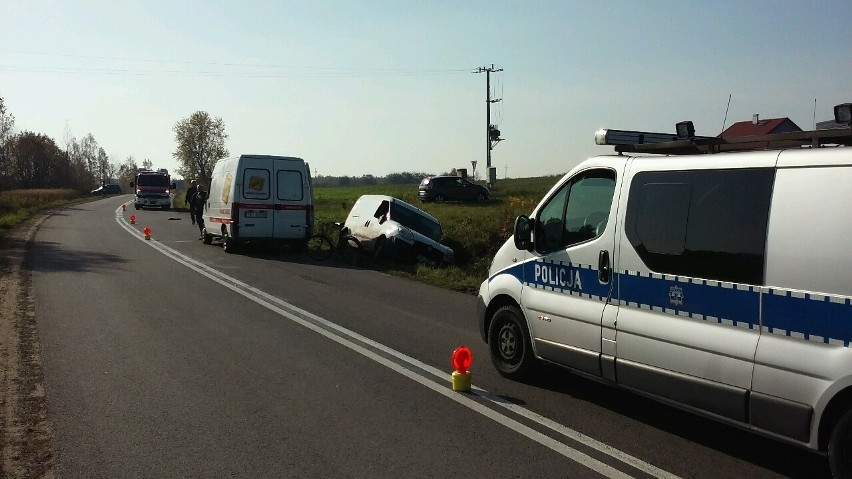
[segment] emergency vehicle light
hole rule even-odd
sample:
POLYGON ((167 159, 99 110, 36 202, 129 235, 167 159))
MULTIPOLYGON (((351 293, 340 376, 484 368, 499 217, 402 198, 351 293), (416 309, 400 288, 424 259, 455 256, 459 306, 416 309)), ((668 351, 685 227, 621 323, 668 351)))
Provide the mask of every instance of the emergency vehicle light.
POLYGON ((595 143, 598 145, 633 145, 676 141, 678 138, 676 134, 659 133, 643 132, 626 130, 600 129, 595 134, 595 143))
POLYGON ((852 123, 852 103, 845 103, 834 106, 834 112, 835 120, 837 123, 849 125, 852 123))
POLYGON ((685 121, 676 123, 676 127, 677 137, 680 139, 690 139, 695 137, 695 129, 692 121, 685 121))

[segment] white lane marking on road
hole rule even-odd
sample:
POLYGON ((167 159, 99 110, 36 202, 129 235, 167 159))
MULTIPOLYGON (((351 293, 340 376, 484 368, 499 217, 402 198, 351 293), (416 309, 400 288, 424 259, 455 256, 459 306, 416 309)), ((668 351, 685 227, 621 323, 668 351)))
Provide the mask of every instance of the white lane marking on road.
MULTIPOLYGON (((584 466, 610 478, 631 478, 631 476, 519 422, 448 388, 432 379, 408 369, 389 359, 374 352, 358 343, 365 344, 383 353, 424 371, 438 379, 448 377, 447 373, 311 313, 193 259, 155 240, 145 240, 143 234, 129 225, 118 208, 116 212, 116 220, 120 226, 141 241, 148 244, 165 255, 255 302, 380 364, 523 435, 584 466)), ((662 479, 679 479, 679 477, 572 429, 504 399, 478 387, 472 386, 473 394, 495 405, 505 408, 522 417, 624 463, 654 477, 662 479)))

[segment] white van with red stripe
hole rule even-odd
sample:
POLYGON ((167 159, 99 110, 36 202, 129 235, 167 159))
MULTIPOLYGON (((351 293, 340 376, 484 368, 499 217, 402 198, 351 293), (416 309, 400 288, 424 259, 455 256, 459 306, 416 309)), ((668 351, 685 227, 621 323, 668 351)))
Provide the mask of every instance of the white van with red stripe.
POLYGON ((249 154, 220 160, 214 167, 204 216, 205 226, 203 233, 204 243, 209 245, 215 239, 221 240, 225 252, 233 252, 238 244, 264 242, 302 247, 312 235, 313 205, 312 181, 308 164, 302 158, 249 154))

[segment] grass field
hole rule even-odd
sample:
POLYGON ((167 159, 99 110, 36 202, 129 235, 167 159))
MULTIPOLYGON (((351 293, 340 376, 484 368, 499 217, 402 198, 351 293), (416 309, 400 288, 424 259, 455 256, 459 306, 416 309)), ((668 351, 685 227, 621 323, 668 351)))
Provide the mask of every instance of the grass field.
MULTIPOLYGON (((417 185, 387 185, 315 188, 315 218, 319 224, 345 220, 354 202, 363 194, 381 194, 399 198, 420 208, 437 218, 443 225, 444 243, 454 249, 456 264, 445 268, 436 268, 419 264, 399 264, 388 267, 386 271, 391 274, 407 277, 447 289, 469 293, 476 292, 482 280, 486 278, 491 259, 499 248, 511 234, 515 217, 521 214, 529 214, 544 195, 559 180, 558 176, 518 179, 501 179, 491 193, 491 200, 483 204, 459 203, 420 203, 417 197, 417 185)), ((88 201, 90 197, 82 197, 72 190, 17 190, 0 193, 0 233, 24 220, 37 211, 53 208, 72 202, 88 201)), ((173 204, 184 210, 184 196, 182 192, 174 197, 173 204)))
POLYGON ((0 191, 0 235, 6 230, 20 223, 36 212, 53 208, 64 205, 72 201, 80 199, 79 193, 74 190, 66 189, 33 189, 29 190, 22 190, 0 191))

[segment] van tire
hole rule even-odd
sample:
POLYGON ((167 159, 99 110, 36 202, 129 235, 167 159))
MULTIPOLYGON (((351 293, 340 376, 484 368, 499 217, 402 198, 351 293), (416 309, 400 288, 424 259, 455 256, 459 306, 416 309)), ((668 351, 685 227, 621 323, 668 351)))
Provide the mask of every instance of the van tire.
POLYGON ((373 262, 377 264, 383 264, 388 257, 388 242, 385 236, 380 236, 376 241, 374 248, 373 257, 373 262))
POLYGON ((828 459, 832 477, 836 479, 847 479, 852 478, 852 409, 845 412, 837 423, 831 435, 828 446, 828 459))
POLYGON ((205 229, 207 228, 203 228, 202 231, 203 244, 208 245, 212 243, 212 235, 205 229))
POLYGON ((226 230, 223 229, 222 246, 224 252, 230 254, 234 253, 236 249, 235 241, 230 238, 226 230))
POLYGON ((532 350, 529 332, 522 312, 517 306, 509 305, 498 308, 492 317, 488 333, 488 341, 491 360, 496 370, 504 377, 515 380, 520 380, 528 377, 536 367, 537 361, 532 350))

